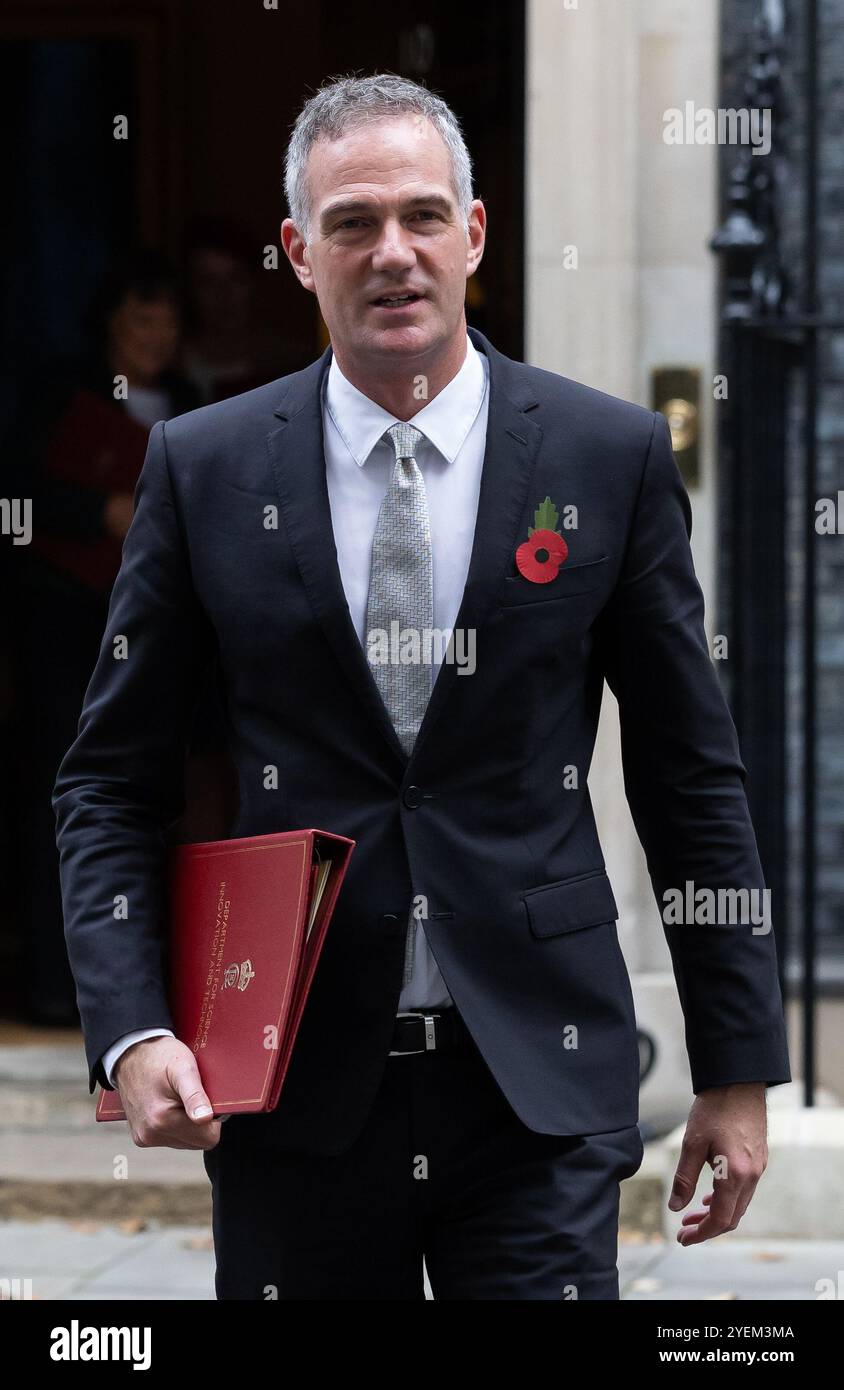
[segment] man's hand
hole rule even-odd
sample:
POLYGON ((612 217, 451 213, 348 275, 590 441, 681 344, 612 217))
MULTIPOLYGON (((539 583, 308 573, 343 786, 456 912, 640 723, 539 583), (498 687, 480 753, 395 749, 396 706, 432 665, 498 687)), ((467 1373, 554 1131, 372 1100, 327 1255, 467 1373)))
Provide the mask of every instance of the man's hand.
POLYGON ((194 1054, 185 1044, 170 1036, 156 1036, 133 1043, 118 1059, 113 1074, 135 1145, 139 1147, 169 1147, 181 1149, 212 1149, 220 1142, 221 1118, 214 1116, 207 1096, 202 1086, 194 1054))
POLYGON ((708 1210, 685 1214, 677 1239, 683 1246, 695 1244, 736 1228, 750 1202, 758 1182, 767 1165, 767 1135, 766 1090, 764 1083, 741 1083, 710 1088, 697 1096, 690 1112, 669 1204, 669 1210, 679 1211, 691 1200, 704 1163, 709 1161, 714 1171, 714 1191, 701 1199, 708 1210))

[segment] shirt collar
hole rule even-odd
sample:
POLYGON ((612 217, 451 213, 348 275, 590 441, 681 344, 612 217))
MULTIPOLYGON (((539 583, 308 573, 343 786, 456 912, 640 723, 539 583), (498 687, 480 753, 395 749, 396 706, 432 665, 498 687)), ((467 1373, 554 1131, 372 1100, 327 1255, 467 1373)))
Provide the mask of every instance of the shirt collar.
MULTIPOLYGON (((434 399, 420 409, 409 422, 422 433, 449 463, 455 459, 480 411, 487 388, 488 372, 485 356, 478 351, 467 334, 467 352, 459 371, 434 399)), ((357 464, 363 466, 386 430, 399 421, 356 388, 343 374, 333 353, 325 383, 325 404, 335 426, 357 464)))

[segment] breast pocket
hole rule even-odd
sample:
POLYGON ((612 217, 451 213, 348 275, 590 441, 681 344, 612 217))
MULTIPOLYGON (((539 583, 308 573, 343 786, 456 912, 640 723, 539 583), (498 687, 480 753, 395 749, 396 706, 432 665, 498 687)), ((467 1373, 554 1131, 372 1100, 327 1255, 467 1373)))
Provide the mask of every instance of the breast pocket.
POLYGON ((558 881, 528 890, 522 896, 531 933, 536 937, 545 938, 578 931, 617 920, 618 912, 610 882, 604 869, 558 881))
POLYGON ((505 608, 520 607, 552 602, 599 589, 606 572, 604 568, 610 557, 604 556, 595 560, 582 562, 571 566, 562 565, 554 579, 546 583, 536 583, 520 575, 505 577, 499 597, 499 606, 505 608))

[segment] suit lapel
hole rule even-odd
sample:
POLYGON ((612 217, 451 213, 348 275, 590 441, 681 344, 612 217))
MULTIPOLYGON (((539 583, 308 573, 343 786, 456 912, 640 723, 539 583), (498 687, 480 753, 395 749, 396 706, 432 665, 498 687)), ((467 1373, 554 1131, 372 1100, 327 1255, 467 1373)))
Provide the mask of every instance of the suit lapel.
MULTIPOLYGON (((290 379, 286 393, 274 412, 282 424, 270 433, 267 443, 288 535, 312 608, 352 686, 403 769, 409 761, 399 741, 354 628, 342 584, 332 526, 326 478, 321 401, 322 387, 331 359, 330 345, 319 360, 290 379)), ((496 351, 481 332, 468 329, 474 345, 487 354, 490 369, 488 425, 476 523, 466 583, 454 628, 479 630, 520 539, 518 531, 543 431, 524 413, 537 401, 524 383, 517 365, 496 351)), ((453 662, 442 662, 413 751, 414 758, 442 712, 457 671, 453 662)))
MULTIPOLYGON (((543 431, 525 412, 538 402, 524 381, 518 365, 498 352, 478 329, 467 330, 475 346, 486 353, 489 361, 489 406, 485 452, 471 555, 462 598, 453 628, 479 632, 503 579, 510 569, 514 549, 522 538, 518 533, 543 431)), ((458 672, 455 662, 445 661, 441 664, 413 750, 415 757, 441 715, 458 672)))

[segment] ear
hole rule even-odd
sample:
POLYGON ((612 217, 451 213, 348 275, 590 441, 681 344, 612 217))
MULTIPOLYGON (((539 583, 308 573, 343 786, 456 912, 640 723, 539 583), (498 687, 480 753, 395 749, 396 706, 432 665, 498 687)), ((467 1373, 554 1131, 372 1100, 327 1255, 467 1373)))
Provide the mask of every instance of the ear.
POLYGON ((467 241, 467 260, 466 265, 467 277, 474 274, 482 258, 485 244, 486 224, 486 213, 485 208, 481 200, 477 199, 471 204, 468 222, 467 241))
POLYGON ((290 218, 285 218, 281 225, 280 232, 281 245, 296 275, 303 287, 315 293, 315 285, 310 265, 307 244, 298 229, 290 218))

